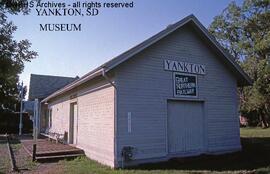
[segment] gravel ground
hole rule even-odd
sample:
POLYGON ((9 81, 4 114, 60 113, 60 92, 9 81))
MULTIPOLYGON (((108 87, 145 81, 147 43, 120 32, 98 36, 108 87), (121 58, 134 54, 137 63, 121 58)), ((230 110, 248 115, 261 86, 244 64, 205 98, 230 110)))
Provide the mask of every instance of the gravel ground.
POLYGON ((6 137, 4 135, 0 135, 0 173, 9 173, 11 168, 9 158, 8 150, 7 146, 6 137))
POLYGON ((33 174, 39 173, 46 174, 54 174, 63 173, 63 169, 62 165, 56 162, 48 163, 42 163, 32 162, 32 158, 31 157, 26 151, 23 146, 18 140, 16 137, 13 137, 13 140, 9 141, 11 142, 11 146, 15 157, 16 165, 18 169, 18 172, 16 173, 33 174))
POLYGON ((17 139, 13 137, 10 142, 11 146, 15 159, 18 170, 17 172, 12 172, 10 162, 9 155, 6 138, 4 135, 0 135, 0 174, 10 174, 14 173, 33 174, 40 174, 38 173, 47 174, 59 174, 64 173, 63 170, 63 165, 57 162, 47 163, 42 163, 32 162, 32 158, 30 156, 26 151, 22 145, 17 139))
POLYGON ((36 168, 28 171, 22 171, 22 173, 27 174, 36 174, 40 173, 45 174, 62 174, 64 173, 63 166, 61 164, 57 163, 40 163, 38 164, 37 164, 36 168))
POLYGON ((37 164, 33 162, 32 163, 31 158, 20 143, 20 142, 12 140, 11 143, 11 147, 15 158, 16 164, 16 166, 19 172, 22 172, 31 170, 35 169, 36 165, 37 164))

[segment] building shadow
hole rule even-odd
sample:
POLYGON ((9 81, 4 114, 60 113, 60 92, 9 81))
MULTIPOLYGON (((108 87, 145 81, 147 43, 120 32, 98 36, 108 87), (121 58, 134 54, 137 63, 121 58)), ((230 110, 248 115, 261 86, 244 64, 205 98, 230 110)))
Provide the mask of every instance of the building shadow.
POLYGON ((153 163, 144 164, 137 166, 128 168, 128 169, 137 170, 181 170, 194 171, 199 170, 222 171, 232 171, 247 170, 251 170, 261 168, 265 168, 270 166, 270 137, 263 137, 261 138, 241 138, 242 151, 228 154, 220 155, 202 155, 197 157, 181 158, 175 158, 165 162, 153 163))

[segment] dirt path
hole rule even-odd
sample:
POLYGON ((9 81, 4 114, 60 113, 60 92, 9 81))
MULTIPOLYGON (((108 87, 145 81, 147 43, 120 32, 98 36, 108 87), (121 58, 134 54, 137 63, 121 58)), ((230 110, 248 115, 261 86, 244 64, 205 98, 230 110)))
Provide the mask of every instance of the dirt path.
POLYGON ((22 173, 27 174, 35 174, 39 173, 46 174, 62 174, 64 173, 62 165, 61 165, 58 163, 45 163, 43 164, 39 163, 36 167, 35 169, 26 171, 21 171, 22 173))
POLYGON ((9 142, 11 143, 11 147, 13 151, 15 157, 16 165, 18 169, 18 172, 16 173, 34 174, 38 173, 47 174, 54 174, 63 173, 63 168, 61 164, 56 162, 48 163, 49 162, 43 163, 32 162, 32 158, 31 157, 24 148, 22 144, 20 142, 16 137, 12 137, 14 138, 9 142))

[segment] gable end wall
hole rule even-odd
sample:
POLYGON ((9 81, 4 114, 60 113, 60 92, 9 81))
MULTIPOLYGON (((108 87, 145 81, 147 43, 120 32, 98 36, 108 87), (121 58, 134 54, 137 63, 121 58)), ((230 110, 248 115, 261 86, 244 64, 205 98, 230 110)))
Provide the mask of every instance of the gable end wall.
POLYGON ((164 71, 164 60, 166 59, 206 65, 206 75, 198 75, 198 98, 204 100, 205 124, 205 153, 232 151, 237 150, 241 148, 239 135, 237 83, 236 79, 228 69, 216 56, 217 56, 188 26, 184 27, 164 38, 155 44, 136 55, 116 68, 116 82, 118 90, 117 99, 118 103, 117 120, 117 158, 120 165, 121 163, 121 151, 123 146, 134 146, 136 149, 135 160, 141 160, 166 157, 168 155, 167 128, 167 100, 173 97, 173 79, 172 72, 168 71, 164 71), (128 133, 128 112, 132 113, 132 131, 128 133))

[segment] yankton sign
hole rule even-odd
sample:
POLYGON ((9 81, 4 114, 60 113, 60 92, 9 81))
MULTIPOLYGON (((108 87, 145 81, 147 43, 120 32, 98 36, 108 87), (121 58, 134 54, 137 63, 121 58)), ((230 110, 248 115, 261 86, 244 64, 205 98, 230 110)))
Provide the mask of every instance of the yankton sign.
POLYGON ((174 61, 170 60, 164 60, 164 68, 165 70, 181 72, 188 73, 196 74, 200 74, 204 75, 206 72, 205 66, 203 65, 191 63, 183 62, 174 61))

